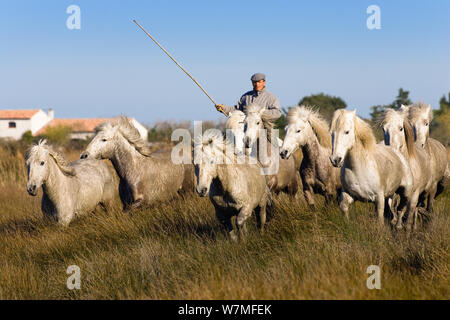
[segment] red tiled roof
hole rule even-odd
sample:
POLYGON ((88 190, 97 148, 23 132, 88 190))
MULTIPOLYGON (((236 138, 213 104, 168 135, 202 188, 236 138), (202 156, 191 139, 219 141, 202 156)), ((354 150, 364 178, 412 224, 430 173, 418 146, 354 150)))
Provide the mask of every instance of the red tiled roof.
POLYGON ((34 134, 39 135, 45 133, 46 129, 50 127, 59 126, 66 126, 71 127, 73 132, 94 132, 96 127, 101 124, 110 121, 115 120, 112 118, 88 118, 84 119, 53 119, 43 127, 34 134))
POLYGON ((39 109, 35 109, 33 110, 0 110, 0 119, 29 119, 38 112, 39 112, 39 109))

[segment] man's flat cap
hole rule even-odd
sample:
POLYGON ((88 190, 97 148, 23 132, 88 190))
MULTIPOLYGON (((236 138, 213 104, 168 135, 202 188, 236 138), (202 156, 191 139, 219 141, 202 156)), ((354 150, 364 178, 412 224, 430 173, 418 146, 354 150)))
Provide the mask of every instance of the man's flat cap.
POLYGON ((263 80, 265 80, 265 74, 259 73, 254 73, 256 74, 252 75, 251 80, 253 82, 263 80))

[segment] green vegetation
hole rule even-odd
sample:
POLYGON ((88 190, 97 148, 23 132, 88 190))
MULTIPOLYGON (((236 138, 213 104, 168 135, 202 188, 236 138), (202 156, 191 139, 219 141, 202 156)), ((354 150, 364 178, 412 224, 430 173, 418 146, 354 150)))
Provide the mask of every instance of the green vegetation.
POLYGON ((398 94, 394 101, 390 104, 386 105, 380 105, 372 106, 370 115, 373 123, 377 123, 379 119, 381 114, 383 113, 386 108, 391 108, 396 110, 400 109, 401 105, 408 105, 412 104, 412 102, 409 98, 409 91, 405 91, 401 87, 398 92, 398 94))
POLYGON ((438 110, 434 110, 434 119, 431 124, 430 129, 431 130, 430 135, 441 142, 446 146, 450 146, 450 92, 448 95, 448 101, 444 95, 440 100, 440 107, 438 110))
POLYGON ((307 105, 311 106, 316 107, 325 119, 331 121, 333 114, 335 110, 347 107, 347 104, 340 97, 332 96, 322 93, 303 97, 297 105, 307 105))
POLYGON ((62 125, 55 125, 57 126, 53 126, 46 128, 45 134, 42 134, 42 137, 47 139, 50 144, 56 144, 60 146, 63 146, 67 144, 70 140, 70 135, 72 130, 71 127, 62 125))
MULTIPOLYGON (((344 100, 339 97, 332 96, 322 93, 321 93, 303 97, 298 104, 299 106, 304 105, 311 106, 315 108, 329 121, 331 121, 332 116, 335 110, 348 107, 344 100)), ((280 134, 280 138, 284 138, 284 128, 286 124, 286 116, 289 109, 282 108, 282 115, 275 123, 275 128, 279 129, 280 134)))

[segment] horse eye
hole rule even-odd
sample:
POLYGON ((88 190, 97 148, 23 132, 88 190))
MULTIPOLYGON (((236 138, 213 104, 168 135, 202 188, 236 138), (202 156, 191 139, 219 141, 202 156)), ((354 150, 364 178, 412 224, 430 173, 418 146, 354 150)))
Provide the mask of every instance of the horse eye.
POLYGON ((301 132, 300 128, 298 131, 297 129, 297 133, 300 133, 301 132))
POLYGON ((428 126, 428 123, 425 123, 425 126, 428 126))
POLYGON ((399 129, 401 130, 399 131, 403 131, 403 127, 399 129))
POLYGON ((258 125, 261 123, 258 121, 257 124, 258 125))
POLYGON ((108 140, 104 138, 103 137, 102 142, 106 142, 108 140))
POLYGON ((348 133, 349 135, 349 131, 345 131, 346 136, 348 133))
POLYGON ((44 165, 44 161, 41 161, 40 164, 42 167, 44 165))

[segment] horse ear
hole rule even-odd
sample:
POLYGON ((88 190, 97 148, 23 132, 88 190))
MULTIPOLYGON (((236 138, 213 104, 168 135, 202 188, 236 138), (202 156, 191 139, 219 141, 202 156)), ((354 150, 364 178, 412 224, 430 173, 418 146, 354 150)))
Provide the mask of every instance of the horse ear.
POLYGON ((357 109, 356 108, 351 112, 355 115, 356 115, 357 109))
POLYGON ((429 110, 431 110, 431 105, 429 103, 427 106, 428 111, 429 110))

